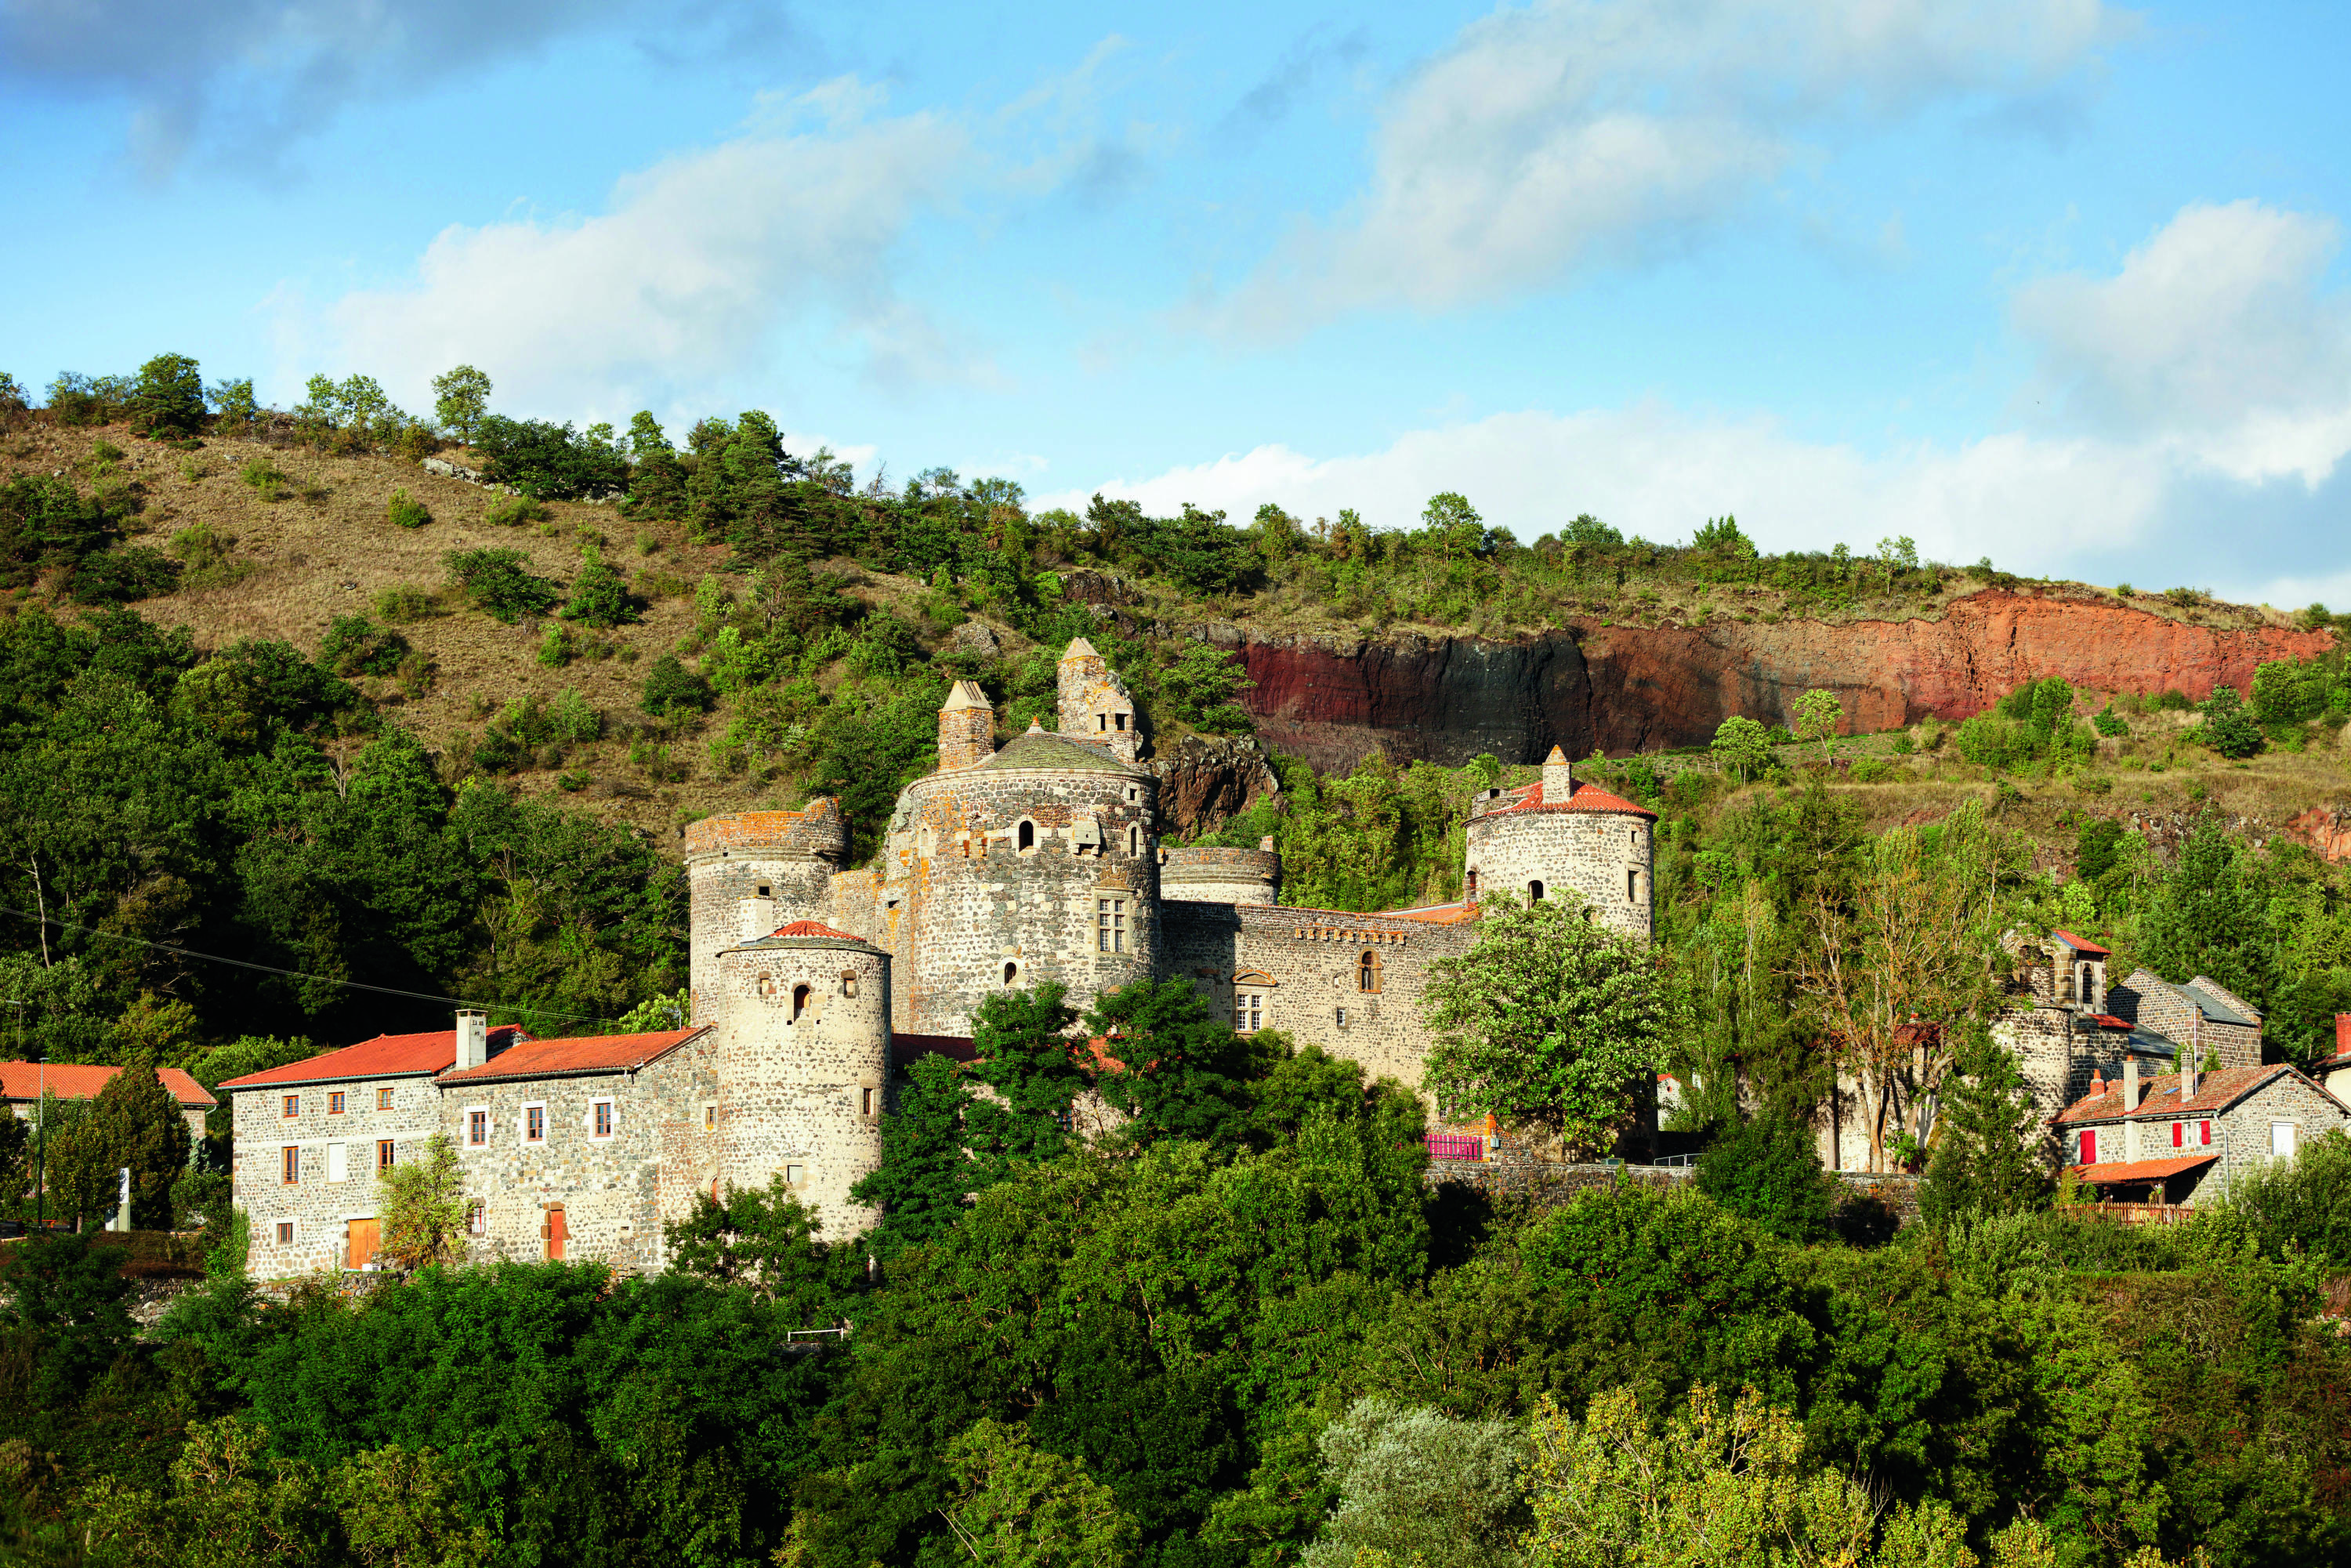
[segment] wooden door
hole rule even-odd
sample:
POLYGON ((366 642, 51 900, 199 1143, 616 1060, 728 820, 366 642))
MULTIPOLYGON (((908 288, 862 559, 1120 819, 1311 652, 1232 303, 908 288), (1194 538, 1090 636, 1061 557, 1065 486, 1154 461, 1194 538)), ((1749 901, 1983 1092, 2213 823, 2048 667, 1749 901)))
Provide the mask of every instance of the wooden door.
POLYGON ((371 1218, 347 1220, 347 1268, 356 1270, 365 1267, 377 1253, 380 1243, 380 1219, 371 1218))
POLYGON ((542 1231, 546 1240, 546 1258, 550 1260, 562 1260, 565 1256, 565 1247, 568 1237, 563 1208, 559 1205, 550 1207, 547 1211, 542 1231))

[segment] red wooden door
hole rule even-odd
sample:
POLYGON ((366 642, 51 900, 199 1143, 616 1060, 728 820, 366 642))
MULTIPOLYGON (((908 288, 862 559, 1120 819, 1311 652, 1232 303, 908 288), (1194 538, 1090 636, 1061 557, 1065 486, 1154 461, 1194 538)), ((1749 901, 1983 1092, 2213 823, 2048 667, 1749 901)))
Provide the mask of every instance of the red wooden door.
POLYGON ((560 1260, 564 1259, 568 1236, 563 1207, 554 1205, 548 1209, 543 1232, 546 1241, 546 1258, 550 1260, 560 1260))

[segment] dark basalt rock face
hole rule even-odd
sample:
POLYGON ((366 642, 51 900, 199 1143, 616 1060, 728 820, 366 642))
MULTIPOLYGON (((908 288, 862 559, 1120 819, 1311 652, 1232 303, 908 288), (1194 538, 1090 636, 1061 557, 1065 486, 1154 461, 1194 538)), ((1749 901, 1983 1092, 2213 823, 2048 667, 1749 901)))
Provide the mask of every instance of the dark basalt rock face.
POLYGON ((1260 741, 1251 737, 1210 737, 1191 735, 1169 747, 1161 747, 1145 763, 1160 779, 1159 808, 1174 829, 1174 836, 1190 838, 1218 827, 1261 795, 1278 790, 1279 785, 1260 741))

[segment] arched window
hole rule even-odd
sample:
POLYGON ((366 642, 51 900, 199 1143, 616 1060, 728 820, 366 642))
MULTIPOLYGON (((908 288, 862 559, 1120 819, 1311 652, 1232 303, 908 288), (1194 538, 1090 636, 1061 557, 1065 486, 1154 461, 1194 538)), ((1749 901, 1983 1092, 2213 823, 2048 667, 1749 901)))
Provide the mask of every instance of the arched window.
POLYGON ((1036 831, 1033 821, 1024 820, 1019 824, 1017 838, 1017 849, 1021 852, 1032 851, 1036 846, 1036 831))
POLYGON ((804 985, 794 986, 791 995, 791 1018, 794 1022, 799 1020, 807 1010, 810 1000, 810 987, 804 985))
POLYGON ((843 972, 841 976, 841 995, 845 998, 854 998, 858 994, 858 977, 854 972, 843 972))
POLYGON ((1360 956, 1358 975, 1359 991, 1376 994, 1381 988, 1381 960, 1376 952, 1366 950, 1360 956))
POLYGON ((1130 826, 1128 832, 1128 844, 1127 852, 1132 856, 1139 856, 1142 852, 1141 831, 1139 826, 1130 826))
POLYGON ((1019 969, 1018 963, 1007 962, 1003 967, 1003 984, 1008 987, 1015 985, 1019 969))
POLYGON ((1528 885, 1528 896, 1530 903, 1541 902, 1545 896, 1544 883, 1540 880, 1531 880, 1528 885))
POLYGON ((757 978, 757 988, 759 995, 765 998, 773 998, 777 993, 777 987, 773 977, 768 974, 759 974, 757 978))

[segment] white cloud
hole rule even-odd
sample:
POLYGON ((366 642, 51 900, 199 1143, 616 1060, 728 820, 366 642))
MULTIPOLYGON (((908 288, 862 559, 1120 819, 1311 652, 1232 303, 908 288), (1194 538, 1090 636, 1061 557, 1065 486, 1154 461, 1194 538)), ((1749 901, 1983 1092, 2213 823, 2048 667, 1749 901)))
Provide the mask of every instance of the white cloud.
POLYGON ((2179 455, 2249 482, 2289 474, 2314 485, 2351 449, 2351 307, 2322 287, 2341 234, 2333 219, 2241 201, 2223 205, 2190 205, 2127 256, 2113 277, 2062 275, 2020 288, 2012 303, 2012 319, 2040 350, 2039 391, 2088 428, 2163 440, 2179 455))
POLYGON ((819 322, 844 340, 873 377, 896 382, 987 380, 985 357, 891 287, 890 263, 919 214, 953 207, 977 162, 967 132, 954 121, 926 113, 880 117, 878 91, 846 79, 765 107, 760 123, 741 138, 620 179, 603 214, 556 222, 533 218, 444 229, 423 253, 412 283, 348 294, 330 307, 308 344, 313 362, 365 365, 411 406, 429 407, 428 377, 458 362, 475 363, 495 379, 501 406, 609 418, 715 386, 770 361, 786 328, 819 322))
POLYGON ((1232 299, 1204 312, 1224 329, 1276 336, 1337 309, 1399 304, 1427 311, 1498 299, 1552 284, 1589 261, 1670 245, 1733 214, 1792 164, 1856 123, 1883 120, 1943 99, 2046 95, 2130 23, 2097 0, 1997 0, 1964 6, 1923 0, 1545 0, 1529 7, 1506 6, 1472 24, 1393 96, 1374 140, 1374 175, 1355 209, 1336 224, 1305 225, 1232 299))

